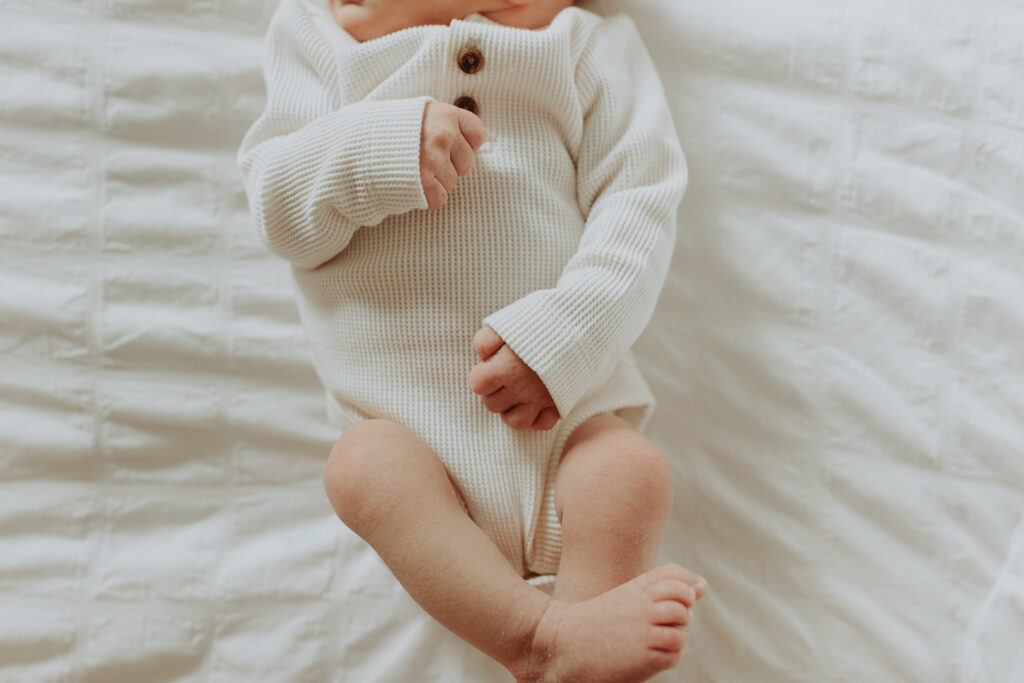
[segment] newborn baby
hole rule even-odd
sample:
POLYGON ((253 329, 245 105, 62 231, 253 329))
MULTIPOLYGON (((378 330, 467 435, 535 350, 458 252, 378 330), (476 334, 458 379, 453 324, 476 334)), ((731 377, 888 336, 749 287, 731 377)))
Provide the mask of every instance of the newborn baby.
POLYGON ((413 598, 447 628, 502 664, 520 681, 638 682, 680 662, 691 608, 707 589, 703 579, 674 564, 653 568, 672 504, 671 470, 661 449, 640 434, 654 401, 628 350, 649 320, 671 258, 677 209, 686 183, 685 165, 657 76, 632 23, 625 17, 606 19, 556 0, 284 0, 270 26, 266 67, 268 107, 244 139, 239 157, 254 218, 266 245, 293 265, 301 316, 327 396, 328 417, 343 432, 326 463, 325 487, 338 516, 373 547, 413 598), (555 580, 551 595, 539 588, 555 580))

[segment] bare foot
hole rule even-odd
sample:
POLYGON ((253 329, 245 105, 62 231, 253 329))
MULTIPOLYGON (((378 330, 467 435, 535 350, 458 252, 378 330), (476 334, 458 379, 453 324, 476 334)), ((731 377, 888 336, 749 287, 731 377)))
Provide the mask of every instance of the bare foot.
POLYGON ((689 607, 706 592, 706 582, 678 565, 664 565, 589 600, 573 603, 552 600, 538 622, 533 639, 533 647, 526 663, 512 672, 520 682, 553 683, 630 683, 645 681, 660 671, 675 667, 682 657, 689 634, 682 629, 690 622, 689 607))

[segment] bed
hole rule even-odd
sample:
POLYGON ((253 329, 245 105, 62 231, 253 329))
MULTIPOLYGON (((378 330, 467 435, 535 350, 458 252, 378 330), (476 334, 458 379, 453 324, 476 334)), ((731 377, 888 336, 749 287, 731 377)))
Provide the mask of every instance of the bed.
MULTIPOLYGON (((712 591, 695 612, 689 654, 664 682, 899 681, 1024 682, 1024 236, 1024 6, 1020 0, 789 0, 783 4, 749 0, 600 0, 586 8, 633 15, 660 70, 691 169, 672 269, 654 319, 635 349, 659 400, 649 433, 672 457, 677 502, 662 556, 706 575, 712 591)), ((240 137, 262 108, 261 39, 275 0, 0 0, 0 681, 199 681, 484 682, 509 680, 500 668, 446 633, 407 598, 371 550, 336 521, 321 489, 321 468, 334 439, 295 310, 289 271, 257 242, 233 159, 240 137)))

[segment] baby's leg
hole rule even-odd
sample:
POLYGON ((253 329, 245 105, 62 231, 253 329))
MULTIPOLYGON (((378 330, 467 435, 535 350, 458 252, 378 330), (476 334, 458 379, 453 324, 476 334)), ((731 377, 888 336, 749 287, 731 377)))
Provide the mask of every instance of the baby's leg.
POLYGON ((543 593, 525 583, 495 545, 465 513, 439 456, 424 442, 406 427, 389 420, 366 420, 347 429, 335 445, 327 464, 324 480, 328 497, 341 520, 373 547, 410 595, 441 624, 507 667, 512 666, 529 651, 535 627, 550 599, 543 593))
POLYGON ((570 436, 564 448, 556 479, 556 507, 562 527, 562 552, 554 597, 566 601, 579 601, 601 594, 653 568, 672 506, 672 479, 670 466, 664 454, 653 442, 636 432, 628 422, 614 415, 600 414, 582 423, 570 436))
POLYGON ((411 596, 441 624, 508 668, 521 681, 609 683, 631 683, 644 680, 678 662, 686 637, 677 625, 685 624, 697 592, 690 574, 680 567, 660 567, 591 600, 571 604, 554 599, 524 582, 484 533, 464 513, 442 463, 429 446, 404 427, 386 420, 369 420, 348 428, 334 447, 325 472, 325 487, 338 516, 377 551, 411 596))

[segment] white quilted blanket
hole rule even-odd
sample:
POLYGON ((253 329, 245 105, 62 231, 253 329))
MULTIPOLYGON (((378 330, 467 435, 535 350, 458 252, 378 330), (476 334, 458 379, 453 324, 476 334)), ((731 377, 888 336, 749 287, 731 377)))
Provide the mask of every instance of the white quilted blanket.
MULTIPOLYGON (((587 7, 633 14, 661 70, 692 170, 671 279, 638 352, 660 400, 651 434, 672 454, 676 473, 676 511, 663 554, 708 576, 713 590, 696 613, 690 654, 667 682, 889 681, 1024 682, 1024 73, 1024 3, 1020 0, 786 0, 606 0, 587 7)), ((321 467, 333 439, 297 320, 287 268, 260 247, 248 222, 233 152, 262 105, 261 37, 274 0, 0 0, 0 681, 505 682, 499 669, 437 626, 404 595, 369 549, 335 521, 319 485, 321 467)))

